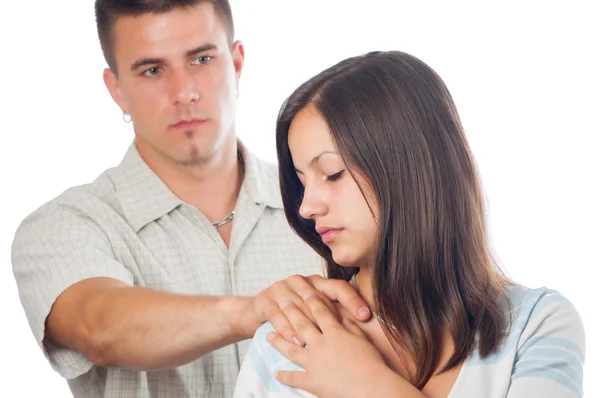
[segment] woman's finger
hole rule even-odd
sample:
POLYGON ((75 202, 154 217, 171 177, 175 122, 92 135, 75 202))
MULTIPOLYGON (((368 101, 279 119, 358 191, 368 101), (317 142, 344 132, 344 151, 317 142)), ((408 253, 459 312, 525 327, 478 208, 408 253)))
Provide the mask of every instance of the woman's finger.
POLYGON ((276 371, 273 376, 274 376, 276 380, 283 384, 303 390, 308 390, 307 386, 308 382, 308 377, 307 372, 303 371, 276 371))
POLYGON ((278 351, 285 357, 290 361, 304 368, 306 364, 308 357, 308 353, 306 349, 295 344, 291 343, 284 338, 276 332, 269 332, 266 337, 267 341, 278 351))
POLYGON ((306 341, 303 341, 298 332, 294 330, 294 328, 291 324, 278 304, 272 301, 269 306, 266 306, 264 317, 271 323, 277 332, 282 334, 288 341, 293 342, 300 346, 304 346, 306 341))
POLYGON ((303 301, 303 297, 314 295, 321 297, 328 306, 334 311, 334 306, 330 299, 324 294, 318 290, 313 286, 311 277, 305 277, 301 275, 293 275, 284 280, 283 282, 287 289, 286 296, 290 297, 294 297, 293 302, 304 312, 306 316, 310 318, 313 323, 316 323, 310 311, 303 301))
POLYGON ((296 306, 294 302, 288 302, 282 309, 287 319, 296 332, 300 335, 301 339, 310 345, 318 338, 322 335, 321 331, 315 323, 305 315, 305 313, 296 306))
POLYGON ((330 310, 318 296, 310 296, 304 299, 307 306, 311 312, 317 323, 322 332, 325 333, 329 330, 333 330, 342 326, 335 313, 330 310))
MULTIPOLYGON (((352 286, 347 281, 341 280, 327 279, 317 275, 308 277, 312 285, 317 290, 330 300, 340 302, 357 320, 365 322, 371 318, 371 313, 368 306, 364 300, 352 286)), ((309 295, 302 295, 303 299, 309 295)))
POLYGON ((351 320, 347 318, 342 318, 342 324, 346 330, 353 334, 354 335, 361 338, 367 339, 365 333, 351 320))

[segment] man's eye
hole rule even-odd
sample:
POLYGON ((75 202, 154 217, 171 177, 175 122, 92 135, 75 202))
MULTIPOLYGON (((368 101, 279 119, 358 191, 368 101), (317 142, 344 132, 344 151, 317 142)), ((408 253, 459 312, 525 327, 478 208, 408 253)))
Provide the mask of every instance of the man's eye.
POLYGON ((158 74, 160 70, 160 68, 158 67, 155 67, 148 69, 143 72, 143 75, 146 76, 154 76, 158 74))
POLYGON ((205 64, 213 57, 209 56, 203 56, 196 58, 194 61, 195 64, 205 64))

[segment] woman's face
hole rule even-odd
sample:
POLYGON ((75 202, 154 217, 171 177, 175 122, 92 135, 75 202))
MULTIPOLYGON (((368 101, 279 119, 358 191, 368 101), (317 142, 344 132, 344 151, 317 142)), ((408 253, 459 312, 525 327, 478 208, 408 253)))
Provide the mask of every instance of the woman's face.
POLYGON ((370 208, 377 214, 378 208, 365 180, 361 179, 359 171, 353 170, 358 182, 353 178, 336 149, 326 122, 314 106, 310 105, 298 113, 292 121, 289 131, 288 143, 296 172, 304 187, 304 195, 299 211, 301 217, 314 220, 317 232, 321 235, 322 240, 331 250, 333 259, 338 265, 355 267, 368 266, 368 259, 373 249, 377 231, 376 222, 370 208), (370 201, 365 200, 359 184, 370 201))

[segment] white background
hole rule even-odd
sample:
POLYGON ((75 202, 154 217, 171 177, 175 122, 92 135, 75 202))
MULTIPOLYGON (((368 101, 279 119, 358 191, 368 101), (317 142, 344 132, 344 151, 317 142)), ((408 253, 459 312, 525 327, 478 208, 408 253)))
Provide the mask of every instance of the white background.
MULTIPOLYGON (((503 2, 426 1, 238 0, 233 2, 238 37, 246 43, 247 60, 242 79, 237 133, 257 155, 275 162, 274 123, 281 103, 300 82, 343 58, 376 49, 398 49, 414 54, 434 68, 446 82, 455 98, 481 171, 490 209, 490 222, 494 248, 507 271, 516 281, 532 287, 547 286, 560 291, 577 306, 587 331, 586 396, 600 397, 598 378, 600 371, 597 268, 600 264, 599 122, 600 110, 599 14, 596 1, 521 1, 503 2)), ((90 182, 102 171, 119 163, 132 138, 131 125, 125 124, 102 83, 103 60, 96 34, 92 0, 48 1, 10 1, 0 7, 1 73, 1 183, 0 266, 1 328, 0 395, 9 397, 70 396, 66 384, 47 364, 33 338, 20 305, 10 263, 10 248, 16 227, 26 215, 70 186, 90 182)))

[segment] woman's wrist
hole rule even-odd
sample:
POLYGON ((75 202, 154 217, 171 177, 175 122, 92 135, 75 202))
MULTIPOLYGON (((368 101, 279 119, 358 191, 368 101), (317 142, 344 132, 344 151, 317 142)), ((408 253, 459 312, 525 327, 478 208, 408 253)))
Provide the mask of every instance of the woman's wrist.
POLYGON ((400 397, 405 398, 427 398, 423 393, 406 380, 386 366, 382 366, 382 368, 376 370, 370 375, 366 375, 367 379, 370 380, 370 387, 366 396, 372 396, 380 398, 396 398, 400 397))

